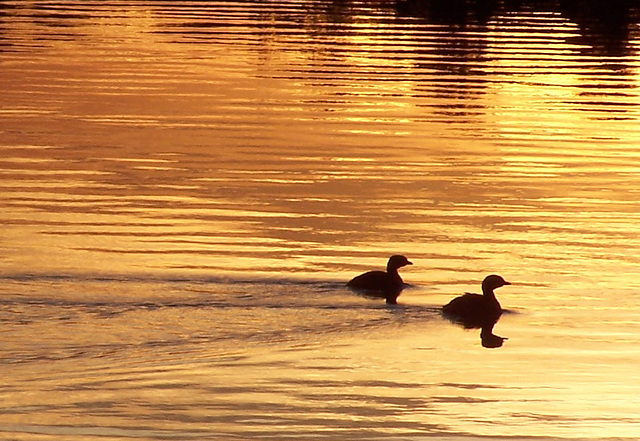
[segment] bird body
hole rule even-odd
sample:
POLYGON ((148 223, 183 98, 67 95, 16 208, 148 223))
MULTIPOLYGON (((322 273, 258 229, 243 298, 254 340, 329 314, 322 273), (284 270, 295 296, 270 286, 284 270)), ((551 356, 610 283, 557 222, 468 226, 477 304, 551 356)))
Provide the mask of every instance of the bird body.
POLYGON ((485 278, 482 284, 483 295, 467 293, 452 300, 442 308, 444 315, 453 320, 462 324, 468 328, 479 328, 487 326, 487 324, 494 324, 500 317, 502 313, 502 308, 494 293, 494 289, 511 284, 500 276, 496 275, 490 275, 485 278))
POLYGON ((347 283, 347 286, 352 289, 372 296, 385 298, 388 304, 397 304, 397 298, 405 286, 403 281, 398 272, 398 268, 413 264, 405 256, 399 255, 390 256, 386 271, 370 271, 355 277, 347 283))
POLYGON ((485 322, 496 321, 502 313, 502 309, 497 300, 494 302, 486 298, 482 295, 470 293, 467 293, 462 296, 455 298, 443 307, 443 312, 448 316, 469 325, 465 327, 473 328, 482 326, 485 322))

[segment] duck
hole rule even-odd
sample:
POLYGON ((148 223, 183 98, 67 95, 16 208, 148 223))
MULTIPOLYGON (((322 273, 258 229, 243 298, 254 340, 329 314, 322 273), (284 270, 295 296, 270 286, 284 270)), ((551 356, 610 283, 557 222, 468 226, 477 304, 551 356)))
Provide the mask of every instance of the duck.
POLYGON ((442 311, 445 316, 451 320, 462 324, 467 328, 485 328, 496 323, 503 312, 502 308, 495 295, 494 290, 503 286, 512 285, 502 277, 495 274, 485 277, 482 283, 482 295, 470 293, 467 293, 452 300, 447 304, 442 307, 442 311))
POLYGON ((404 283, 398 272, 398 268, 414 264, 403 255, 392 255, 388 261, 386 271, 370 271, 357 276, 350 280, 346 285, 351 289, 372 296, 385 298, 387 304, 397 304, 397 298, 405 287, 404 283))

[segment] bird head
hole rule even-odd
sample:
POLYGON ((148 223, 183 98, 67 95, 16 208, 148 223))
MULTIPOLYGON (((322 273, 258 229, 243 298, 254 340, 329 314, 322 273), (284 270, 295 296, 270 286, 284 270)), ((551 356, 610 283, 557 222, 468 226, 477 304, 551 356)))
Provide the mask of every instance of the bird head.
POLYGON ((414 264, 405 257, 406 256, 401 255, 395 255, 391 256, 388 262, 387 267, 389 269, 396 269, 407 265, 411 265, 414 264))
POLYGON ((488 276, 483 280, 482 285, 483 292, 488 291, 492 291, 497 288, 507 285, 511 285, 511 283, 507 281, 502 277, 498 275, 493 274, 488 276))

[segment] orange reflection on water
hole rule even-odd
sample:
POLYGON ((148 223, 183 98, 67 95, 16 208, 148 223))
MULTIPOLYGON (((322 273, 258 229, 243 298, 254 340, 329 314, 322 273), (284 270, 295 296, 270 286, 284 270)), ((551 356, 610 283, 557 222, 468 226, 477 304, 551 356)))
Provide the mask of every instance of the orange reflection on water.
POLYGON ((503 436, 594 438, 637 435, 638 261, 638 120, 637 29, 632 31, 621 55, 604 57, 585 42, 585 28, 564 11, 498 11, 488 21, 452 23, 383 3, 328 11, 321 3, 223 2, 157 5, 85 5, 86 14, 44 14, 27 4, 8 11, 17 20, 5 22, 0 128, 0 232, 5 296, 0 311, 5 344, 0 367, 8 380, 1 419, 9 436, 121 436, 147 438, 286 436, 302 438, 339 432, 341 436, 493 436, 498 425, 503 436), (465 291, 479 291, 481 278, 496 271, 514 283, 498 295, 508 312, 496 326, 496 333, 510 337, 502 349, 482 349, 476 329, 468 332, 441 319, 438 306, 465 291), (396 309, 350 294, 342 283, 359 272, 382 268, 392 253, 405 253, 416 264, 402 273, 413 287, 404 291, 396 309))

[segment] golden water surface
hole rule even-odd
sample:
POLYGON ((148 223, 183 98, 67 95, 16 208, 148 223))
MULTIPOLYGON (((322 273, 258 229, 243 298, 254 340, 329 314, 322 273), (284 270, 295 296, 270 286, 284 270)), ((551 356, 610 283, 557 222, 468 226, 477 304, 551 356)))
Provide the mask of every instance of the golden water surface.
POLYGON ((640 10, 631 4, 590 1, 455 2, 423 1, 113 1, 108 3, 57 1, 0 2, 0 374, 0 437, 13 440, 186 439, 474 439, 485 436, 512 439, 638 439, 640 424, 640 10), (483 349, 476 330, 466 331, 441 318, 438 307, 463 291, 477 291, 484 275, 497 272, 514 284, 496 292, 507 313, 495 329, 509 338, 501 349, 483 349), (406 254, 415 264, 400 271, 410 287, 392 308, 346 291, 343 283, 362 271, 381 268, 396 253, 406 254))

